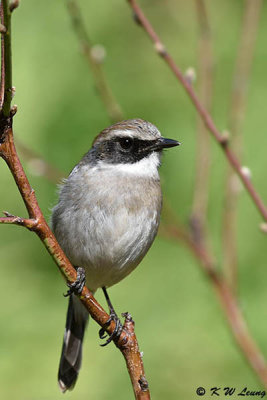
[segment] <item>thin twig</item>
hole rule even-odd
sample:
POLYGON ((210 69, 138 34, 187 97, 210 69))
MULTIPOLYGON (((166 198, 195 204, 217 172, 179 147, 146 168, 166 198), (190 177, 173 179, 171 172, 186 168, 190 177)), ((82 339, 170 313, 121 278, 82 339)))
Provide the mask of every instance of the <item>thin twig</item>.
POLYGON ((234 336, 237 343, 245 356, 265 387, 267 388, 267 366, 264 358, 260 350, 251 335, 249 331, 239 306, 234 295, 226 281, 217 271, 213 258, 208 252, 206 248, 200 243, 195 242, 189 232, 178 223, 176 221, 175 225, 161 225, 161 234, 167 238, 182 241, 189 249, 192 252, 202 269, 209 278, 215 290, 228 321, 230 330, 234 336))
MULTIPOLYGON (((0 223, 11 223, 20 225, 25 227, 36 233, 39 237, 56 263, 63 276, 64 276, 70 284, 76 280, 76 271, 69 261, 60 247, 57 241, 46 222, 38 204, 34 191, 31 187, 20 162, 14 145, 12 128, 8 128, 4 130, 4 134, 0 137, 0 155, 7 163, 19 189, 29 214, 30 219, 24 219, 20 217, 5 217, 0 219, 0 223)), ((130 319, 126 317, 122 333, 118 341, 115 343, 122 353, 125 359, 132 383, 136 399, 149 399, 149 392, 148 388, 143 388, 140 382, 140 377, 145 377, 144 369, 142 359, 134 331, 134 322, 130 319)), ((95 299, 87 287, 85 287, 79 297, 82 302, 94 320, 111 335, 115 328, 114 320, 107 328, 106 326, 109 316, 95 299)))
MULTIPOLYGON (((6 217, 0 219, 0 223, 11 223, 21 225, 36 233, 39 237, 56 263, 60 271, 68 282, 71 283, 75 281, 77 276, 75 268, 71 264, 60 247, 56 239, 45 220, 37 201, 34 190, 32 189, 18 157, 13 138, 12 121, 14 113, 10 107, 11 99, 8 90, 11 86, 11 35, 9 1, 2 1, 0 4, 0 12, 1 22, 6 28, 7 32, 3 37, 2 41, 1 54, 2 59, 1 78, 5 84, 0 87, 0 99, 3 99, 2 106, 0 113, 1 117, 0 122, 0 155, 6 162, 15 180, 29 214, 29 218, 25 219, 20 217, 15 217, 6 212, 6 217)), ((131 379, 136 399, 150 399, 148 385, 144 385, 145 377, 143 364, 136 337, 134 333, 134 323, 127 313, 120 338, 115 343, 124 356, 131 379)), ((110 317, 95 299, 87 287, 84 287, 82 292, 79 298, 95 321, 110 334, 114 331, 116 323, 112 320, 108 327, 105 326, 110 317)))
POLYGON ((1 85, 0 100, 1 118, 8 118, 9 116, 12 97, 12 74, 11 51, 11 26, 10 21, 11 13, 9 9, 9 4, 8 0, 2 0, 1 3, 1 12, 0 10, 1 23, 6 29, 5 33, 1 33, 1 55, 2 53, 1 62, 1 85))
MULTIPOLYGON (((211 156, 210 151, 211 147, 210 138, 207 134, 205 125, 203 124, 202 119, 198 117, 197 122, 196 171, 193 200, 192 213, 190 220, 192 231, 194 234, 195 240, 199 241, 203 240, 206 235, 206 223, 209 188, 210 160, 211 156)), ((197 80, 199 83, 199 96, 207 110, 210 111, 211 107, 213 80, 213 58, 212 51, 211 34, 205 0, 195 0, 196 10, 199 29, 198 57, 199 63, 197 75, 197 80)))
POLYGON ((77 4, 76 0, 66 0, 68 8, 69 14, 71 18, 74 30, 77 36, 84 54, 91 69, 94 77, 95 84, 101 99, 108 113, 110 120, 114 123, 123 119, 123 114, 120 106, 116 100, 109 85, 100 62, 93 54, 93 47, 90 40, 82 17, 81 12, 77 4))
POLYGON ((222 149, 230 164, 238 175, 243 183, 258 210, 264 219, 267 222, 267 209, 260 196, 254 187, 249 177, 244 172, 240 163, 234 152, 233 152, 229 146, 228 139, 218 130, 209 113, 202 105, 191 84, 182 73, 168 52, 142 11, 135 0, 128 0, 129 3, 134 12, 139 25, 141 25, 147 33, 154 44, 156 52, 162 57, 187 92, 197 111, 201 117, 204 123, 222 149))
MULTIPOLYGON (((121 108, 112 91, 100 62, 94 54, 93 47, 89 38, 81 13, 79 6, 75 0, 66 0, 70 17, 72 21, 75 32, 92 73, 97 88, 105 109, 112 123, 125 119, 124 118, 121 108)), ((65 177, 65 174, 59 170, 53 165, 27 146, 16 137, 16 146, 23 160, 25 159, 31 172, 36 175, 41 176, 52 182, 57 183, 65 177)), ((16 7, 12 7, 13 10, 16 7)))
POLYGON ((37 226, 38 222, 37 220, 33 219, 27 219, 16 216, 10 215, 9 213, 5 212, 3 213, 7 215, 6 217, 1 217, 0 219, 0 223, 7 224, 13 224, 22 226, 27 228, 30 230, 31 230, 37 226))
MULTIPOLYGON (((199 262, 203 270, 210 279, 217 293, 228 320, 232 332, 237 342, 250 364, 266 387, 267 387, 267 368, 265 360, 257 346, 250 335, 239 307, 231 290, 222 276, 218 273, 212 256, 207 250, 203 243, 195 241, 187 231, 183 229, 176 223, 175 225, 161 226, 160 232, 170 238, 181 240, 189 247, 199 262)), ((186 90, 204 122, 224 151, 229 161, 240 177, 247 189, 260 212, 266 221, 267 215, 267 211, 259 196, 243 170, 235 155, 228 146, 228 140, 219 132, 209 114, 199 101, 191 84, 183 75, 170 56, 167 52, 161 41, 137 4, 135 0, 128 0, 135 14, 135 18, 143 27, 154 43, 156 51, 162 56, 183 86, 186 90)), ((172 221, 176 219, 172 218, 172 221)))
MULTIPOLYGON (((242 153, 242 128, 245 115, 250 72, 253 59, 255 44, 259 22, 262 0, 246 0, 244 10, 240 43, 238 47, 235 71, 234 71, 229 114, 229 128, 232 140, 231 141, 232 148, 241 159, 242 153)), ((237 245, 236 234, 237 202, 240 189, 239 182, 237 182, 230 168, 228 168, 225 195, 225 201, 223 217, 223 243, 224 269, 228 280, 233 290, 237 290, 237 245)))
MULTIPOLYGON (((7 33, 6 32, 6 28, 2 22, 1 24, 1 28, 2 26, 1 33, 1 55, 2 53, 1 62, 1 76, 0 95, 0 109, 2 109, 4 100, 5 84, 5 75, 4 70, 5 72, 4 57, 4 50, 5 52, 4 45, 4 39, 3 34, 7 33)), ((1 21, 5 22, 4 21, 4 10, 2 6, 0 8, 0 15, 1 21)))

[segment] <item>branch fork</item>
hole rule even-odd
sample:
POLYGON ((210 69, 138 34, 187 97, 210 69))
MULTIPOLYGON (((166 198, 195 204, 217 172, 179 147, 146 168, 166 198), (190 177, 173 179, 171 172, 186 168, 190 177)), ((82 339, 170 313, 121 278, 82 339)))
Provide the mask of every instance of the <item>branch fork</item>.
MULTIPOLYGON (((6 162, 13 176, 25 205, 28 212, 29 218, 24 218, 10 214, 9 212, 4 212, 5 216, 0 218, 0 223, 7 224, 13 224, 23 226, 37 234, 56 263, 60 271, 69 284, 76 281, 77 273, 59 245, 53 233, 50 229, 43 215, 36 198, 35 193, 30 184, 17 154, 14 142, 12 126, 13 117, 17 110, 16 106, 11 107, 12 93, 12 71, 11 48, 11 11, 18 7, 19 1, 10 2, 7 0, 2 0, 0 3, 0 23, 6 27, 6 34, 2 35, 1 40, 1 76, 0 99, 0 155, 6 162)), ((134 323, 127 313, 120 337, 115 341, 115 345, 119 348, 125 359, 134 391, 135 399, 150 399, 149 392, 145 386, 138 381, 143 382, 144 372, 143 363, 134 331, 134 323)), ((106 326, 109 316, 101 306, 95 299, 87 287, 84 287, 80 295, 78 296, 94 320, 110 335, 113 333, 116 325, 113 320, 106 326)))
POLYGON ((38 225, 39 221, 36 219, 27 219, 17 216, 15 216, 11 214, 8 212, 4 211, 3 213, 7 216, 0 218, 0 223, 13 224, 23 226, 28 229, 30 230, 34 230, 38 225))

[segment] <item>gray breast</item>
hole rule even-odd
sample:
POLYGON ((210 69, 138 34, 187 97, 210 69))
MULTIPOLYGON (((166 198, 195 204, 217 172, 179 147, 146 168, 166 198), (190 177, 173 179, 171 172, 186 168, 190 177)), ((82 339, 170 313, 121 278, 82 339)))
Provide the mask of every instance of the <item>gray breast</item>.
POLYGON ((85 267, 88 287, 93 290, 103 286, 110 286, 118 282, 131 272, 140 262, 153 242, 158 229, 161 205, 161 192, 159 179, 131 176, 111 173, 83 166, 78 171, 74 171, 62 186, 59 203, 53 210, 52 219, 52 227, 59 242, 72 263, 76 266, 85 267))

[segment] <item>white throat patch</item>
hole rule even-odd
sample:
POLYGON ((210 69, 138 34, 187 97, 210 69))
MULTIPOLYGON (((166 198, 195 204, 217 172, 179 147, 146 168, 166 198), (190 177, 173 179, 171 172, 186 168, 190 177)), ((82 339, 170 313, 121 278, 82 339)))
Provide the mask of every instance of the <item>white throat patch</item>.
POLYGON ((148 156, 134 163, 128 163, 112 164, 106 163, 102 161, 98 162, 97 168, 102 169, 106 168, 114 173, 120 173, 131 174, 136 176, 140 176, 157 179, 159 178, 158 168, 160 164, 160 156, 158 152, 153 152, 148 156))

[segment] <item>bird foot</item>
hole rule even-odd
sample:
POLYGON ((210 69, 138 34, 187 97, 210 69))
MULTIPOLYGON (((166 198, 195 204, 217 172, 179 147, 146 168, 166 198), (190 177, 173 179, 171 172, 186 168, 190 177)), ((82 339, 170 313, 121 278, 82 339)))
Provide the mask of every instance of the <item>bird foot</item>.
POLYGON ((111 321, 115 321, 116 325, 114 330, 107 340, 105 340, 107 341, 99 346, 102 346, 103 347, 107 345, 113 340, 119 339, 120 336, 122 331, 122 325, 119 318, 115 312, 113 311, 112 311, 109 318, 105 324, 105 326, 99 330, 99 335, 100 339, 104 339, 107 335, 105 328, 106 328, 110 325, 111 321))
POLYGON ((68 293, 63 294, 65 298, 71 295, 72 293, 77 294, 79 295, 82 291, 85 284, 85 280, 86 280, 85 276, 85 272, 84 268, 80 267, 78 267, 77 270, 77 275, 76 280, 72 283, 67 283, 67 285, 69 288, 67 292, 68 293))

